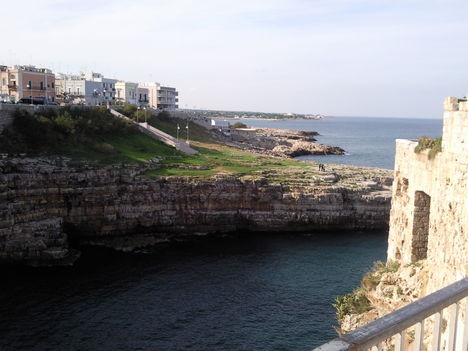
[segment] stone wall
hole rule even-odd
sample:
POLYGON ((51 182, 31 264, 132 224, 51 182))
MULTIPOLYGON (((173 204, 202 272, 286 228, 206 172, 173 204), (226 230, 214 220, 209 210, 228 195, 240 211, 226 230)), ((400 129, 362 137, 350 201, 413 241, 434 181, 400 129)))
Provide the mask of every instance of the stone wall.
MULTIPOLYGON (((468 103, 454 98, 447 98, 444 103, 445 108, 442 149, 433 159, 429 158, 429 149, 415 154, 417 142, 409 140, 396 140, 396 157, 392 195, 388 249, 388 266, 399 267, 396 271, 381 273, 371 273, 367 276, 380 277, 369 288, 362 284, 361 289, 373 307, 371 311, 358 315, 348 315, 341 326, 345 329, 351 330, 404 306, 463 278, 468 276, 468 103)), ((467 301, 460 304, 460 316, 457 334, 467 333, 462 322, 465 318, 467 301)), ((432 319, 427 319, 426 323, 425 346, 429 349, 431 341, 432 319)), ((445 328, 442 348, 447 347, 445 338, 448 329, 445 328)), ((458 338, 457 350, 461 348, 462 338, 458 338)), ((443 317, 447 321, 448 317, 445 313, 443 317)))
MULTIPOLYGON (((15 159, 0 161, 0 259, 21 262, 36 262, 43 259, 50 263, 51 252, 56 256, 59 264, 73 253, 69 249, 69 242, 103 245, 121 250, 128 250, 174 240, 183 240, 188 236, 215 235, 229 232, 270 231, 358 230, 387 228, 390 200, 390 192, 386 190, 387 179, 368 181, 366 185, 355 189, 341 187, 333 182, 328 185, 315 185, 313 179, 300 186, 269 183, 264 178, 243 180, 227 176, 206 180, 199 180, 187 178, 166 178, 150 179, 144 175, 147 166, 117 166, 99 167, 84 163, 78 163, 62 159, 15 159), (51 227, 47 231, 44 223, 50 223, 51 227)), ((357 168, 356 173, 364 174, 357 168)))
POLYGON ((455 98, 449 98, 445 102, 444 124, 442 150, 433 160, 429 159, 427 150, 418 154, 414 152, 417 142, 405 140, 397 140, 394 187, 393 192, 389 238, 388 259, 399 261, 405 265, 426 257, 427 250, 427 263, 429 271, 433 272, 432 277, 428 282, 428 294, 468 275, 468 106, 466 102, 455 103, 455 98))

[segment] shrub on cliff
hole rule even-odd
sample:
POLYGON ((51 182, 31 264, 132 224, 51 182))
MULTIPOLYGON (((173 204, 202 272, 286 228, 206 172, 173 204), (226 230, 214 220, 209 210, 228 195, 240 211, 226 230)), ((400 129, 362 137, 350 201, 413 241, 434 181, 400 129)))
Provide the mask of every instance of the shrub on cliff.
POLYGON ((122 136, 127 135, 136 129, 135 127, 126 121, 113 117, 104 107, 88 108, 83 109, 66 107, 58 109, 40 110, 33 114, 26 111, 19 110, 15 112, 12 125, 5 130, 0 139, 0 150, 11 153, 24 152, 30 152, 35 153, 55 149, 59 144, 94 143, 99 142, 107 136, 122 136))
POLYGON ((247 125, 241 122, 237 122, 229 126, 232 128, 238 129, 239 128, 248 128, 247 125))
POLYGON ((428 157, 429 159, 433 159, 436 155, 437 153, 442 151, 442 139, 441 137, 434 139, 423 136, 418 139, 418 144, 415 149, 415 153, 419 153, 424 150, 429 149, 428 157))
POLYGON ((369 301, 361 289, 355 289, 352 293, 339 296, 335 298, 335 304, 332 305, 336 310, 336 317, 339 323, 342 323, 346 315, 353 314, 361 314, 368 311, 372 309, 369 301))

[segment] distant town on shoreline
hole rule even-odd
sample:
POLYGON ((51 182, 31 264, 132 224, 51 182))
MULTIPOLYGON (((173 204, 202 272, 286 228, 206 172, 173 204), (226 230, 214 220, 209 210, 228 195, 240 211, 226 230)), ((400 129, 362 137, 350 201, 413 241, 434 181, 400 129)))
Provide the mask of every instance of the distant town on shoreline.
MULTIPOLYGON (((53 71, 47 68, 39 68, 33 65, 16 65, 12 66, 0 65, 0 103, 46 105, 81 105, 88 106, 130 104, 161 110, 174 110, 179 109, 179 93, 176 88, 164 86, 157 82, 149 82, 137 83, 106 77, 100 73, 94 72, 82 72, 78 74, 66 74, 53 71)), ((186 108, 180 110, 194 112, 204 117, 215 118, 272 119, 276 120, 285 119, 321 119, 325 116, 318 114, 274 113, 262 112, 191 109, 186 108)))

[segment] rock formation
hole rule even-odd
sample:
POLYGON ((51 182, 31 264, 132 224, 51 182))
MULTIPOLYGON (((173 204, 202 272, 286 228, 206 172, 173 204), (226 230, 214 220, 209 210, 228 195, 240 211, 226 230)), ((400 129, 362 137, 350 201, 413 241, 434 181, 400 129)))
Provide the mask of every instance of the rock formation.
POLYGON ((328 146, 317 143, 315 137, 319 133, 312 131, 303 131, 265 128, 257 128, 255 129, 231 129, 231 133, 229 137, 219 135, 223 141, 234 147, 254 152, 271 156, 284 157, 295 157, 305 155, 327 155, 334 154, 339 155, 344 154, 344 150, 336 146, 328 146))
POLYGON ((388 224, 391 176, 389 171, 348 166, 327 167, 331 172, 309 175, 300 168, 272 177, 276 170, 262 171, 257 179, 221 177, 205 180, 185 178, 163 178, 151 179, 144 175, 149 166, 127 165, 100 167, 84 162, 76 162, 65 159, 23 159, 0 160, 0 260, 31 264, 67 264, 77 257, 77 251, 69 247, 78 244, 102 245, 121 250, 128 250, 174 240, 183 240, 188 236, 195 236, 243 231, 276 231, 352 230, 385 228, 388 224))
MULTIPOLYGON (((381 274, 369 273, 376 278, 371 286, 366 286, 369 276, 364 279, 362 288, 373 309, 361 315, 349 315, 343 320, 342 329, 349 330, 358 327, 459 280, 468 276, 468 101, 455 98, 445 99, 444 126, 442 141, 442 151, 431 158, 429 149, 416 154, 417 141, 397 140, 395 173, 390 224, 388 255, 388 263, 397 264, 398 269, 381 274)), ((429 347, 430 333, 431 320, 428 320, 424 347, 429 347)), ((463 323, 458 323, 458 336, 463 333, 463 323)), ((460 305, 460 311, 466 311, 466 301, 460 305)), ((461 312, 461 320, 463 320, 465 312, 461 312)))

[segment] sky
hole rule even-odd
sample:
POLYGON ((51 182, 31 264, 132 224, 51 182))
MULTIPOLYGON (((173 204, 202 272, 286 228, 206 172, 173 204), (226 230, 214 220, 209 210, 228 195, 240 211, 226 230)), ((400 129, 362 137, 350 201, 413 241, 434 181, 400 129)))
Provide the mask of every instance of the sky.
POLYGON ((342 116, 407 117, 442 118, 442 100, 448 96, 465 96, 468 92, 468 0, 458 0, 179 0, 23 0, 20 9, 16 1, 1 2, 0 25, 2 36, 0 52, 0 64, 32 64, 68 74, 94 70, 109 77, 136 82, 155 81, 179 89, 180 108, 194 108, 274 112, 316 113, 342 116))

